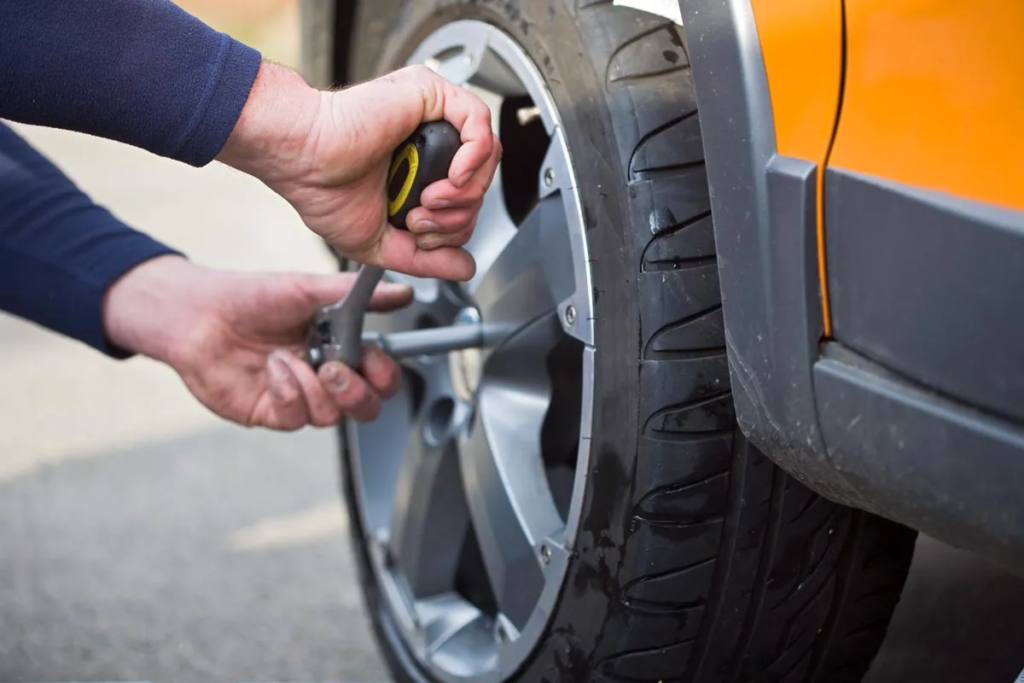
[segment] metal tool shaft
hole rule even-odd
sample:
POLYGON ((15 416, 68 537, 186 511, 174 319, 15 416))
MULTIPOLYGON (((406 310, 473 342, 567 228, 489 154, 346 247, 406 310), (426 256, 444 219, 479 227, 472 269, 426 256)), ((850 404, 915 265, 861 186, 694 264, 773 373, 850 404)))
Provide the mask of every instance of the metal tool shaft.
POLYGON ((361 357, 363 320, 370 300, 385 271, 380 267, 365 265, 359 270, 351 289, 343 300, 333 305, 322 308, 317 314, 312 335, 321 334, 324 338, 318 339, 314 336, 309 349, 311 363, 316 367, 327 361, 337 360, 353 368, 358 368, 361 357))
POLYGON ((394 357, 403 358, 425 355, 437 355, 470 348, 476 348, 484 345, 484 325, 478 324, 465 324, 384 334, 376 332, 367 332, 362 335, 363 344, 377 344, 394 357))

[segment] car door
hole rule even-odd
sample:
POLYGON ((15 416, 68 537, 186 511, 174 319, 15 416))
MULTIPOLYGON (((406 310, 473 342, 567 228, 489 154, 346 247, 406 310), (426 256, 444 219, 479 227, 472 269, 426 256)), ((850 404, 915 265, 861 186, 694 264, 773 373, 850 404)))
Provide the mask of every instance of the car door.
POLYGON ((831 335, 843 344, 915 382, 984 411, 1016 421, 1024 421, 1024 368, 1020 351, 1024 337, 1024 45, 1024 4, 1013 0, 844 0, 843 84, 838 119, 824 177, 825 297, 830 309, 831 335))

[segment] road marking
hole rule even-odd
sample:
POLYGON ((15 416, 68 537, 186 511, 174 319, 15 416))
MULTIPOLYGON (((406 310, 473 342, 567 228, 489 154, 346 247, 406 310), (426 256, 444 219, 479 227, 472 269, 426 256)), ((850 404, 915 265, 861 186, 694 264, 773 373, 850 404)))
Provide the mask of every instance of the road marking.
POLYGON ((252 552, 293 546, 334 537, 347 532, 347 518, 341 508, 340 502, 334 501, 291 515, 265 519, 253 525, 235 531, 228 539, 228 545, 234 552, 252 552))

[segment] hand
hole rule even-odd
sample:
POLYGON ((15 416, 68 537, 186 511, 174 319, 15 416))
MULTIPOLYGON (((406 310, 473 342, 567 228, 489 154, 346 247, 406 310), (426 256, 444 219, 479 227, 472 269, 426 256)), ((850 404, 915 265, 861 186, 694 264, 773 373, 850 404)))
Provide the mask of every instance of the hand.
MULTIPOLYGON (((149 260, 128 272, 108 290, 104 308, 104 326, 111 344, 164 361, 176 370, 195 397, 219 416, 247 426, 261 426, 279 430, 295 430, 307 425, 324 426, 335 424, 345 415, 362 422, 378 417, 382 400, 391 397, 399 386, 400 372, 396 362, 378 348, 366 348, 360 365, 366 379, 337 361, 324 364, 317 374, 300 356, 304 353, 306 329, 317 307, 340 300, 350 287, 355 274, 315 275, 228 272, 203 268, 174 255, 149 260)), ((386 311, 406 305, 413 295, 409 287, 383 283, 371 300, 371 310, 386 311)))
POLYGON ((295 73, 276 65, 264 64, 241 116, 219 159, 259 178, 291 203, 308 227, 328 240, 340 253, 355 260, 418 276, 455 280, 470 280, 476 269, 472 258, 462 247, 468 241, 481 206, 483 195, 492 180, 501 155, 501 144, 491 130, 490 109, 478 98, 422 66, 408 67, 372 81, 336 92, 320 92, 308 87, 295 73), (409 213, 407 233, 388 226, 385 190, 387 172, 393 151, 423 122, 446 119, 461 131, 462 144, 452 163, 448 179, 432 184, 422 193, 423 206, 409 213))

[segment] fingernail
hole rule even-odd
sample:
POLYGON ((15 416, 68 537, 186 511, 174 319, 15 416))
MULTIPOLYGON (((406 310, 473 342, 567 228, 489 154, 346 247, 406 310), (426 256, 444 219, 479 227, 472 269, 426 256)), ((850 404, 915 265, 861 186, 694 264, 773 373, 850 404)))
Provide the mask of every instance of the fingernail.
POLYGON ((440 226, 436 222, 429 220, 421 220, 416 222, 412 228, 413 232, 421 233, 436 232, 440 230, 440 226))
POLYGON ((412 290, 412 286, 396 283, 385 282, 380 284, 378 287, 379 292, 398 295, 399 294, 405 295, 412 290))
POLYGON ((340 392, 345 390, 349 382, 349 371, 345 369, 339 364, 332 363, 324 366, 322 373, 323 377, 327 384, 333 391, 340 392))
POLYGON ((450 208, 452 204, 451 200, 447 199, 436 199, 424 205, 431 209, 441 209, 450 208))
POLYGON ((464 172, 464 173, 456 177, 453 183, 456 187, 462 187, 468 180, 471 175, 471 172, 464 172))
POLYGON ((435 233, 434 233, 419 237, 416 241, 417 247, 422 250, 432 250, 441 246, 444 244, 444 237, 435 233))

